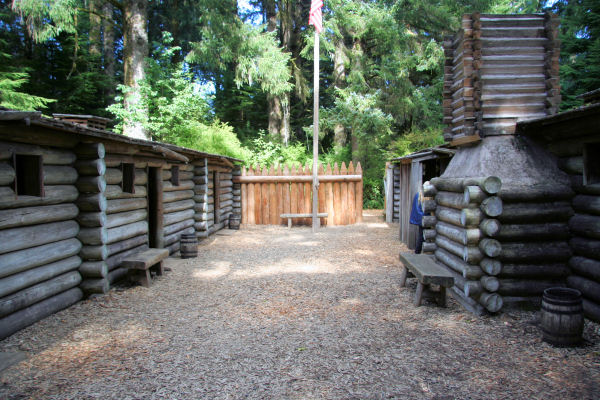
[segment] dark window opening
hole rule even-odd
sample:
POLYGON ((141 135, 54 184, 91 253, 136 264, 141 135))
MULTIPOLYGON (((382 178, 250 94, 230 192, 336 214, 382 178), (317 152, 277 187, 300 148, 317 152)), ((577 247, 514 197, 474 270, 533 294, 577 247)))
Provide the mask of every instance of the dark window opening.
POLYGON ((600 183, 600 143, 589 143, 584 145, 584 158, 583 181, 584 185, 588 185, 600 183))
POLYGON ((173 186, 178 186, 180 185, 179 174, 179 166, 172 166, 171 169, 171 182, 173 186))
POLYGON ((20 195, 42 197, 44 196, 43 177, 43 163, 41 155, 27 155, 15 154, 14 158, 15 174, 16 174, 14 184, 15 194, 20 195))
POLYGON ((122 163, 122 171, 123 175, 122 180, 122 188, 123 192, 131 193, 135 193, 135 165, 132 163, 122 163))

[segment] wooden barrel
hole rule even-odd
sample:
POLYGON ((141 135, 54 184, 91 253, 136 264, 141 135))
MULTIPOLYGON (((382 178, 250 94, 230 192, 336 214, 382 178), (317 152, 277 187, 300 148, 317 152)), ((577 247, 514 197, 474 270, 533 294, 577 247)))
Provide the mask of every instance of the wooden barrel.
POLYGON ((231 229, 238 230, 240 227, 241 218, 240 216, 236 216, 232 214, 229 218, 229 229, 231 229))
POLYGON ((541 327, 544 341, 558 347, 569 347, 578 345, 582 340, 582 335, 584 320, 581 294, 578 290, 567 288, 556 287, 544 290, 541 309, 541 327))
POLYGON ((193 258, 197 257, 198 253, 198 241, 195 234, 182 234, 180 241, 180 250, 181 258, 185 259, 188 258, 193 258))

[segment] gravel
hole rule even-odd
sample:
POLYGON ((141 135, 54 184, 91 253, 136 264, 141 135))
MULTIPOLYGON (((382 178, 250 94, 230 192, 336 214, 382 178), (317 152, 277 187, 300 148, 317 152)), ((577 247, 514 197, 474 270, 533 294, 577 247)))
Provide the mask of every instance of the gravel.
POLYGON ((541 341, 536 311, 513 308, 496 316, 474 317, 451 299, 446 309, 427 302, 417 308, 412 305, 416 283, 410 278, 406 288, 398 287, 400 271, 397 253, 403 248, 397 238, 399 225, 379 222, 376 213, 365 212, 365 223, 352 226, 323 228, 315 235, 306 227, 288 228, 271 226, 246 227, 239 231, 224 231, 200 243, 198 258, 185 260, 170 257, 165 264, 171 269, 148 289, 139 286, 118 288, 107 295, 89 299, 25 329, 0 342, 0 352, 25 352, 28 358, 0 373, 0 399, 355 399, 587 399, 600 398, 600 326, 586 321, 584 346, 572 349, 554 348, 541 341))

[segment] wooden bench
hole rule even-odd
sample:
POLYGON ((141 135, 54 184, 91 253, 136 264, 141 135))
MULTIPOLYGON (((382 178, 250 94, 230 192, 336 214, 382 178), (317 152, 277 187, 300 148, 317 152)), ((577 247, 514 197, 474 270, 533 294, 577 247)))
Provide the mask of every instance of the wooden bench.
POLYGON ((164 270, 162 261, 170 255, 168 249, 156 249, 152 248, 142 252, 126 258, 122 261, 121 266, 129 269, 129 275, 131 280, 139 282, 143 287, 149 287, 151 280, 151 272, 158 276, 163 275, 164 270))
MULTIPOLYGON (((291 228, 292 224, 292 218, 309 218, 313 217, 311 213, 285 213, 280 215, 280 218, 287 218, 288 222, 288 228, 291 228)), ((319 213, 318 212, 317 217, 321 218, 325 218, 328 217, 328 213, 319 213)))
POLYGON ((435 262, 432 256, 406 252, 400 253, 399 257, 404 266, 400 280, 400 286, 404 288, 408 271, 409 271, 417 278, 418 282, 414 306, 420 306, 424 291, 434 297, 437 301, 439 305, 445 307, 446 303, 446 288, 454 286, 454 279, 450 272, 440 265, 435 262), (431 284, 439 285, 440 289, 437 293, 430 289, 431 284))

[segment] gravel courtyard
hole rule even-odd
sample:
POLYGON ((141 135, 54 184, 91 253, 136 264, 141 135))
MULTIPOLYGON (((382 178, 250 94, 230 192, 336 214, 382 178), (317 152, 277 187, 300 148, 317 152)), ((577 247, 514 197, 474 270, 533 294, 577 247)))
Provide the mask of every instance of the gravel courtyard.
POLYGON ((427 302, 417 309, 412 304, 416 283, 410 279, 406 288, 399 288, 398 225, 383 223, 366 211, 366 223, 345 227, 325 227, 314 236, 309 227, 254 227, 224 232, 200 243, 198 259, 185 260, 170 258, 165 265, 172 269, 147 289, 140 287, 123 287, 104 296, 89 299, 44 320, 0 342, 0 352, 21 352, 27 358, 0 373, 0 398, 5 399, 592 399, 600 399, 600 327, 586 321, 585 346, 574 349, 556 349, 540 341, 536 312, 513 308, 495 317, 475 317, 460 308, 452 298, 445 310, 427 302))

